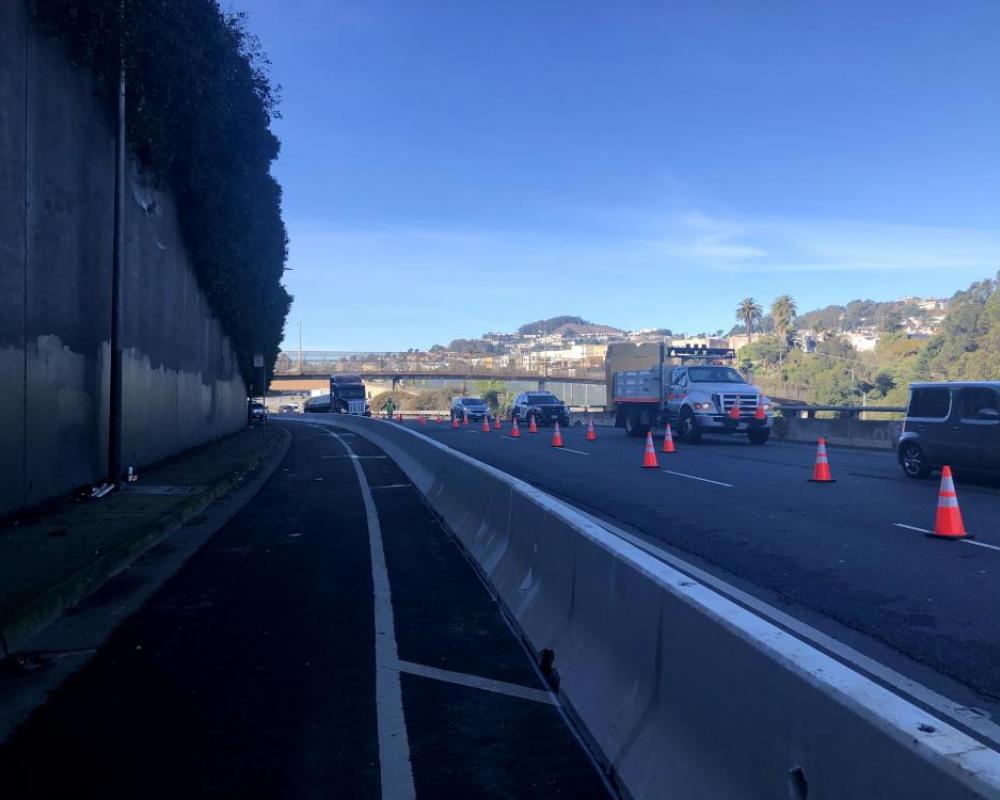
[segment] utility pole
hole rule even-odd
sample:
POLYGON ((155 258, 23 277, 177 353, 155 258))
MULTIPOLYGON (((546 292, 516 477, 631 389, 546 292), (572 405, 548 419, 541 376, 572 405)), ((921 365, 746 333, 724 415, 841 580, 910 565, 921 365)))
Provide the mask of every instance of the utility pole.
POLYGON ((119 36, 119 72, 117 106, 115 156, 111 300, 110 359, 108 453, 108 482, 114 484, 119 483, 123 470, 123 366, 122 343, 123 316, 122 297, 122 268, 124 241, 123 229, 125 152, 125 94, 124 45, 124 0, 122 0, 120 15, 121 28, 119 36))
POLYGON ((298 371, 301 376, 303 369, 302 333, 302 321, 300 320, 298 321, 299 333, 298 360, 298 371))

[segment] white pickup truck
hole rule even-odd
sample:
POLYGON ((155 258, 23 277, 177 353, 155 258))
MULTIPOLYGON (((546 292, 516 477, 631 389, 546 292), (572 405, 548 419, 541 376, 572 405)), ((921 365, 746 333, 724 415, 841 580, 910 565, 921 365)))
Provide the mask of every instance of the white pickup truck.
POLYGON ((676 366, 663 364, 648 369, 614 372, 613 377, 613 400, 616 411, 616 426, 624 428, 629 435, 642 436, 652 427, 671 423, 681 440, 690 443, 698 443, 704 433, 745 434, 753 444, 763 444, 768 440, 772 426, 771 401, 755 387, 748 383, 738 371, 728 365, 700 363, 676 366))

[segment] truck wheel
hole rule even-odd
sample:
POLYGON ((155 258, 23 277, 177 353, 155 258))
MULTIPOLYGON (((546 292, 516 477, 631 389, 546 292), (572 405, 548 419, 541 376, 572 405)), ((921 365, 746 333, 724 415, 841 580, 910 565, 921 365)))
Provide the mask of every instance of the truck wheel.
POLYGON ((770 432, 767 428, 762 430, 752 430, 748 432, 748 437, 751 444, 756 445, 763 445, 768 441, 770 432))
POLYGON ((639 418, 639 411, 632 409, 626 413, 625 420, 625 430, 627 435, 633 437, 643 437, 648 430, 648 426, 642 425, 639 418))
POLYGON ((690 444, 698 444, 701 440, 701 432, 698 423, 690 409, 684 408, 680 414, 679 423, 679 435, 683 442, 690 444))

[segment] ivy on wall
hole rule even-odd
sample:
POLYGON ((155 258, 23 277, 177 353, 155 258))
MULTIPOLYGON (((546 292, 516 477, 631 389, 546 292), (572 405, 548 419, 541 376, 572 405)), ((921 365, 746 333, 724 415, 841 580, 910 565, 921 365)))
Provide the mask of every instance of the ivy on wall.
POLYGON ((34 18, 44 32, 66 38, 73 60, 93 71, 113 113, 120 63, 124 64, 126 80, 126 134, 130 148, 159 183, 170 188, 175 198, 186 247, 200 284, 236 349, 244 375, 252 381, 252 353, 263 353, 269 366, 274 364, 291 298, 281 283, 287 252, 287 234, 281 215, 281 189, 270 173, 270 164, 278 155, 280 143, 269 128, 277 115, 277 88, 269 81, 268 64, 255 37, 247 31, 244 15, 224 13, 215 0, 32 0, 34 18))

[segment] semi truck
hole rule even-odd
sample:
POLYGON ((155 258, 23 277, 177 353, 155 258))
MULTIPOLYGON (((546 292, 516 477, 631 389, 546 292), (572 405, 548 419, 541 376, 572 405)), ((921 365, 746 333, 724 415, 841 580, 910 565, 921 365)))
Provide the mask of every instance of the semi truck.
POLYGON ((608 390, 615 412, 615 424, 632 436, 644 436, 651 428, 671 424, 682 441, 696 445, 705 433, 746 435, 751 443, 761 445, 768 440, 773 423, 771 401, 732 367, 736 355, 732 349, 703 346, 674 346, 663 343, 649 343, 644 345, 625 344, 609 346, 606 363, 608 390))
POLYGON ((305 413, 334 413, 371 416, 370 409, 363 380, 360 375, 331 375, 329 382, 329 393, 311 398, 305 404, 304 409, 305 413))

